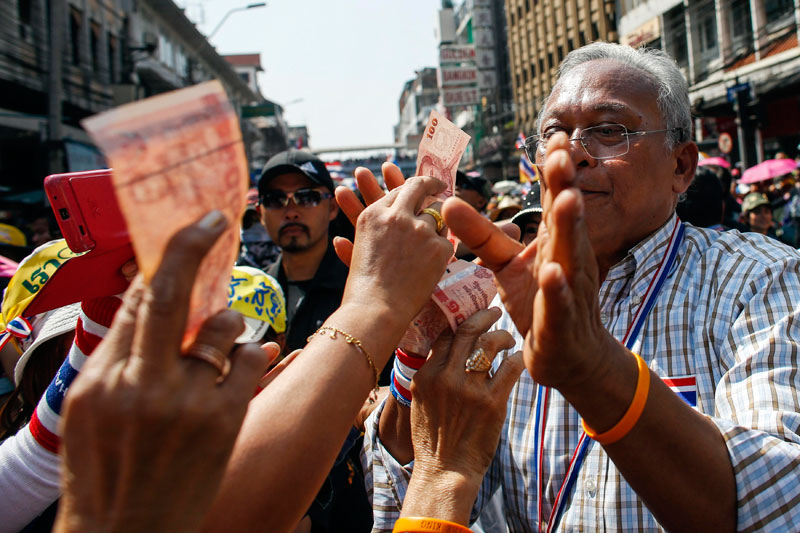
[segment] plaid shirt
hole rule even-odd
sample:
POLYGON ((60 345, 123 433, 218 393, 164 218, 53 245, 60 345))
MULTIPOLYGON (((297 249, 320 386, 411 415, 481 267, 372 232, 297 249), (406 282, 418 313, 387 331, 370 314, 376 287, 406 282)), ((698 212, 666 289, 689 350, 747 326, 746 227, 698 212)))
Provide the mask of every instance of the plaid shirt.
MULTIPOLYGON (((797 361, 800 350, 800 254, 762 235, 714 231, 688 226, 675 263, 640 334, 641 354, 653 371, 663 378, 694 376, 696 380, 696 409, 707 416, 720 429, 735 469, 738 530, 792 530, 800 519, 800 492, 797 488, 797 469, 800 464, 800 378, 797 361)), ((511 393, 497 452, 483 483, 475 509, 476 514, 500 484, 504 490, 506 519, 511 531, 535 531, 538 523, 534 448, 535 384, 525 370, 511 393)), ((592 443, 559 525, 560 531, 628 531, 663 530, 597 442, 592 443)), ((624 260, 610 270, 598 294, 602 321, 614 336, 621 340, 664 253, 675 218, 633 248, 624 260)), ((399 514, 412 466, 398 464, 381 445, 377 434, 382 405, 368 421, 363 457, 367 484, 373 499, 376 531, 390 531, 399 514)), ((582 429, 579 414, 553 389, 548 408, 548 424, 545 437, 543 527, 546 523, 582 429)), ((506 313, 495 327, 511 331, 520 350, 523 341, 506 313)))

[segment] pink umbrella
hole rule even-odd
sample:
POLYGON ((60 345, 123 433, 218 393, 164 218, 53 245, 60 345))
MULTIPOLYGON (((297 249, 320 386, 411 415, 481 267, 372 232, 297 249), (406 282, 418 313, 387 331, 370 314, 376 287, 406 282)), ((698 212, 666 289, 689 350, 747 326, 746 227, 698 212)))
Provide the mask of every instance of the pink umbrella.
POLYGON ((706 166, 708 165, 724 167, 724 168, 729 169, 731 168, 731 164, 727 160, 722 157, 711 157, 700 160, 698 163, 698 166, 706 166))
POLYGON ((744 171, 742 178, 739 182, 745 184, 749 184, 771 179, 791 172, 796 169, 796 162, 792 159, 771 159, 756 165, 744 171))

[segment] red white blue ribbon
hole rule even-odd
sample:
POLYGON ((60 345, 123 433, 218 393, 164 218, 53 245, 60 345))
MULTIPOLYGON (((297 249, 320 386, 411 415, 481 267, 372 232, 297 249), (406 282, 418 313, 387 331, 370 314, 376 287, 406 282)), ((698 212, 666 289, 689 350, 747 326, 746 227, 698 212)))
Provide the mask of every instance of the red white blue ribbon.
POLYGON ((20 316, 12 320, 7 324, 6 328, 0 335, 0 349, 2 349, 12 336, 22 340, 29 338, 32 333, 33 328, 29 320, 24 317, 20 316))
MULTIPOLYGON (((676 217, 675 225, 658 269, 651 280, 644 297, 622 341, 623 345, 628 349, 638 353, 640 344, 639 335, 649 313, 654 305, 659 293, 670 273, 677 257, 678 250, 683 240, 685 228, 683 223, 676 217)), ((546 529, 548 533, 555 530, 566 507, 566 502, 574 486, 592 440, 582 430, 578 443, 572 455, 565 477, 553 503, 546 529)), ((543 446, 546 427, 547 412, 550 388, 537 385, 536 401, 534 453, 537 460, 537 494, 538 530, 542 532, 543 494, 544 486, 542 472, 544 459, 543 446)))

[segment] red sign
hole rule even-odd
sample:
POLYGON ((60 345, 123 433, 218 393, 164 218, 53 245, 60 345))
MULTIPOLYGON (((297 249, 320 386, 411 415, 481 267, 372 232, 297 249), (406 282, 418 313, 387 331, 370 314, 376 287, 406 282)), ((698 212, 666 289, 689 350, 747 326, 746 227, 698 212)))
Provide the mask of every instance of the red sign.
POLYGON ((478 82, 478 70, 474 67, 442 67, 440 71, 441 81, 441 86, 443 87, 474 84, 478 82))
POLYGON ((445 106, 456 106, 475 105, 480 102, 479 90, 476 88, 466 88, 462 89, 443 89, 442 94, 443 102, 445 106))

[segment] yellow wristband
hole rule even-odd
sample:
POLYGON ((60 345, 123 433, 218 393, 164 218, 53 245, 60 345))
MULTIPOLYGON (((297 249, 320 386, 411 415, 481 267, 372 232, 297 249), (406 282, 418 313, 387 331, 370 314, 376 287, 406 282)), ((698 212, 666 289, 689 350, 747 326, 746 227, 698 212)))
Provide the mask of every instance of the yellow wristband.
POLYGON ((472 533, 470 529, 464 526, 454 522, 434 518, 416 517, 404 518, 397 519, 393 529, 393 533, 426 533, 430 532, 437 533, 472 533))
POLYGON ((599 434, 594 431, 582 420, 583 429, 589 437, 603 445, 612 444, 620 440, 628 434, 638 421, 644 409, 648 397, 650 385, 650 371, 645 361, 638 354, 633 353, 637 360, 638 372, 638 379, 634 397, 630 405, 620 421, 608 431, 599 434))

